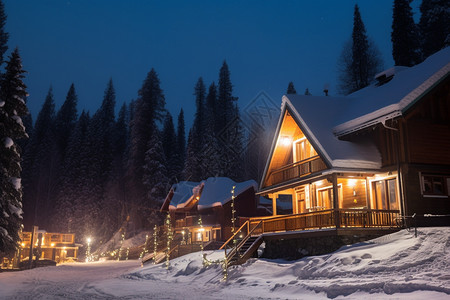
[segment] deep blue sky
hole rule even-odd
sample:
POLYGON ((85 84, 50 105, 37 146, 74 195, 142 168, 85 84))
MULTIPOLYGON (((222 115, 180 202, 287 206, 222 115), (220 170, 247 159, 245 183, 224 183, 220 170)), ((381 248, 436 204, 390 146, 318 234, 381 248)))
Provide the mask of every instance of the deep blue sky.
MULTIPOLYGON (((232 82, 242 108, 263 89, 276 103, 280 103, 289 81, 293 81, 298 92, 303 93, 307 87, 313 95, 321 95, 325 83, 330 84, 330 94, 336 94, 336 63, 344 42, 351 37, 354 4, 358 3, 368 34, 375 42, 382 54, 386 68, 393 65, 390 38, 393 0, 361 1, 182 1, 54 0, 4 0, 7 16, 7 30, 10 34, 9 46, 11 50, 18 45, 23 61, 23 66, 28 72, 26 80, 29 94, 28 105, 35 120, 50 86, 53 87, 57 110, 64 100, 70 84, 74 82, 79 98, 79 111, 86 109, 93 113, 99 107, 108 80, 112 77, 116 89, 118 106, 135 98, 148 71, 153 67, 158 72, 166 99, 166 106, 175 118, 182 106, 185 111, 187 123, 191 124, 194 112, 194 101, 193 90, 198 77, 202 76, 207 85, 218 79, 218 72, 225 58, 230 68, 232 82)), ((416 8, 421 4, 416 0, 411 5, 416 8)))

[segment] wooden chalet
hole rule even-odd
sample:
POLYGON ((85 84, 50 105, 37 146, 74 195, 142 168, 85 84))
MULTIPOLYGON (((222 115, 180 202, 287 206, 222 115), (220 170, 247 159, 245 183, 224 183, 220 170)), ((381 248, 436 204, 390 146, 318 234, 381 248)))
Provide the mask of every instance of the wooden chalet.
POLYGON ((232 220, 232 191, 234 185, 234 196, 236 225, 239 225, 243 217, 250 217, 258 215, 257 202, 259 197, 255 196, 257 188, 257 183, 253 180, 237 183, 228 178, 220 177, 212 177, 199 183, 185 181, 173 185, 166 198, 161 208, 162 212, 170 212, 174 225, 174 234, 182 234, 182 238, 185 243, 207 243, 213 241, 224 241, 231 236, 232 220))
MULTIPOLYGON (((34 242, 33 250, 33 259, 36 259, 37 251, 39 256, 38 259, 43 259, 55 261, 57 263, 77 261, 78 245, 75 244, 75 235, 68 233, 49 233, 39 229, 33 238, 34 242)), ((31 232, 22 232, 22 239, 20 255, 20 261, 28 260, 29 256, 32 234, 31 232)))
MULTIPOLYGON (((450 215, 450 46, 430 57, 422 63, 413 67, 395 67, 377 75, 375 83, 363 89, 344 97, 293 95, 282 96, 281 113, 258 194, 272 200, 273 216, 262 218, 252 218, 238 230, 238 235, 244 232, 246 236, 228 255, 230 261, 243 259, 250 256, 262 241, 266 241, 266 249, 273 252, 274 248, 282 246, 279 241, 292 238, 321 236, 327 238, 341 236, 335 248, 347 242, 355 242, 354 236, 370 237, 391 232, 420 216, 420 221, 431 223, 435 215, 450 215)), ((307 243, 288 244, 293 249, 286 256, 296 257, 296 252, 303 251, 312 240, 307 243)), ((231 238, 224 247, 230 244, 231 238)))

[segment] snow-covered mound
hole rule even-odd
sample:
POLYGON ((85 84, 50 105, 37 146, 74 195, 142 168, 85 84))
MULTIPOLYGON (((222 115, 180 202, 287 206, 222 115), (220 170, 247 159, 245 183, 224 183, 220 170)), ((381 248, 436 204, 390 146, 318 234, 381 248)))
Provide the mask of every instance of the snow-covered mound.
MULTIPOLYGON (((155 288, 159 282, 173 283, 172 288, 176 289, 188 285, 201 287, 213 298, 240 298, 246 295, 254 297, 272 298, 347 298, 356 299, 361 298, 361 294, 369 294, 375 297, 390 295, 396 299, 400 297, 419 299, 428 295, 439 299, 450 299, 450 227, 442 228, 420 228, 416 239, 413 232, 405 230, 366 242, 344 247, 332 254, 310 257, 295 261, 252 259, 243 265, 229 268, 228 282, 222 281, 222 269, 220 265, 213 265, 203 269, 200 252, 194 253, 170 261, 170 267, 167 271, 163 265, 151 265, 122 276, 124 280, 138 280, 155 288)), ((215 260, 223 258, 223 252, 206 252, 208 259, 215 260)))
MULTIPOLYGON (((412 232, 405 230, 370 241, 342 248, 332 254, 310 257, 295 261, 252 259, 243 265, 229 268, 227 281, 223 280, 222 265, 214 264, 207 267, 203 266, 201 253, 197 252, 171 260, 169 268, 165 269, 165 264, 140 266, 138 260, 64 264, 56 267, 48 267, 18 272, 0 273, 0 299, 111 299, 115 298, 134 299, 306 299, 422 299, 450 299, 450 226, 439 228, 419 228, 417 239, 412 232)), ((205 251, 208 261, 218 261, 224 258, 223 251, 205 251)))

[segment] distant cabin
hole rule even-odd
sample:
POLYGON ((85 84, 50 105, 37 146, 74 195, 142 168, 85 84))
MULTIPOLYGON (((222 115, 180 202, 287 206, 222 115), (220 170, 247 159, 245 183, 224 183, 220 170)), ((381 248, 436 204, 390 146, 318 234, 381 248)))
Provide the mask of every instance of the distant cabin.
POLYGON ((212 177, 200 182, 195 182, 183 181, 172 186, 161 208, 161 212, 170 212, 174 225, 174 233, 183 235, 183 240, 187 243, 207 243, 213 241, 226 241, 231 235, 233 225, 232 218, 232 198, 234 190, 235 225, 236 229, 242 225, 248 218, 263 214, 267 214, 267 209, 262 206, 258 208, 258 203, 259 197, 255 195, 257 188, 257 183, 252 180, 241 182, 237 182, 225 177, 212 177))

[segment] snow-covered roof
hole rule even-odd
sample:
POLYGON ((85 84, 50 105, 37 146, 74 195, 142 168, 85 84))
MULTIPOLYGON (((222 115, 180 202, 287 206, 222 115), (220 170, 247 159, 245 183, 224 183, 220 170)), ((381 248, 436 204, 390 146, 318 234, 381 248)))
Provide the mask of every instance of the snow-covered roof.
POLYGON ((226 177, 211 177, 199 183, 186 181, 181 182, 172 186, 173 195, 171 199, 169 209, 171 210, 182 209, 189 205, 194 195, 200 195, 200 199, 198 201, 198 210, 211 208, 217 206, 221 206, 231 200, 233 187, 235 186, 234 192, 236 197, 250 188, 257 190, 257 183, 253 180, 237 183, 226 177))
POLYGON ((314 96, 296 95, 283 96, 282 105, 282 109, 287 107, 295 119, 310 142, 314 145, 316 150, 335 168, 352 168, 375 169, 381 167, 381 156, 375 145, 371 141, 362 139, 357 142, 352 142, 340 140, 333 134, 333 128, 339 121, 340 116, 345 113, 345 108, 352 99, 345 97, 314 96))
POLYGON ((204 181, 203 180, 204 185, 203 190, 200 197, 198 205, 198 210, 206 209, 217 206, 221 206, 230 201, 232 197, 233 186, 235 186, 234 194, 237 196, 252 187, 256 192, 257 188, 257 183, 253 180, 237 183, 229 178, 225 177, 211 177, 204 181))
POLYGON ((282 103, 282 110, 287 107, 311 142, 322 156, 335 168, 355 168, 372 169, 381 167, 381 155, 371 140, 361 138, 356 142, 339 140, 338 137, 385 121, 401 115, 433 87, 450 74, 450 46, 431 56, 422 63, 411 68, 403 67, 394 67, 376 75, 379 76, 394 76, 391 80, 380 85, 375 83, 365 88, 344 97, 292 95, 283 96, 282 103))
POLYGON ((178 205, 182 205, 188 201, 193 195, 193 189, 200 184, 197 182, 186 181, 182 181, 180 182, 172 185, 173 195, 170 201, 170 209, 175 209, 178 205))
POLYGON ((401 115, 410 107, 423 96, 434 86, 447 77, 450 71, 450 46, 431 56, 420 64, 409 68, 403 67, 397 67, 389 69, 379 74, 394 75, 393 79, 381 85, 374 84, 353 93, 344 98, 350 99, 347 103, 342 103, 344 109, 341 112, 333 131, 337 136, 341 136, 401 115))

